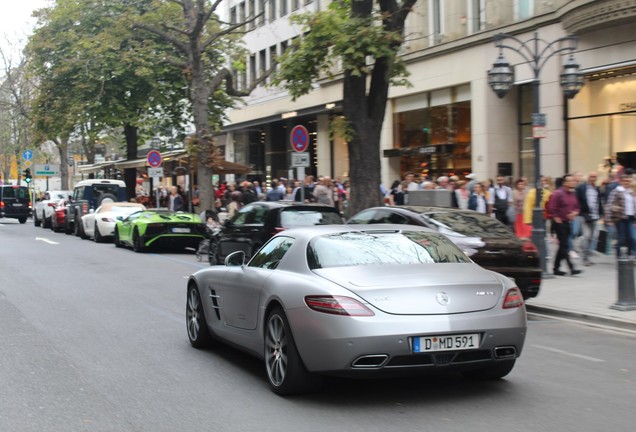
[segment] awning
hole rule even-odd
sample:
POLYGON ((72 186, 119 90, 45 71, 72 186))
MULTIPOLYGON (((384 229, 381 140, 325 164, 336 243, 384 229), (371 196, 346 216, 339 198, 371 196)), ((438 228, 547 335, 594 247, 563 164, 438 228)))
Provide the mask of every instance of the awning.
POLYGON ((98 163, 81 165, 77 166, 77 171, 82 174, 91 173, 97 172, 110 167, 115 166, 116 161, 107 161, 103 162, 98 163))
POLYGON ((225 160, 220 160, 209 166, 213 169, 215 174, 246 174, 252 171, 251 167, 241 164, 225 160))
MULTIPOLYGON (((139 159, 127 160, 120 160, 115 162, 115 167, 120 170, 130 168, 139 168, 147 166, 147 158, 137 158, 139 159)), ((176 160, 188 157, 185 149, 180 149, 178 150, 174 150, 161 153, 163 161, 176 160)))

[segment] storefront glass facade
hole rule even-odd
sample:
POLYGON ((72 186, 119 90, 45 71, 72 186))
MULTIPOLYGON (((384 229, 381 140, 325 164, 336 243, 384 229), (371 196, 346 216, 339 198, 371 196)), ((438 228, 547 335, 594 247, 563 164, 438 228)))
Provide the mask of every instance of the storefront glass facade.
POLYGON ((410 171, 421 177, 433 179, 443 175, 457 175, 461 177, 471 172, 471 106, 469 86, 462 86, 411 96, 396 100, 393 119, 394 143, 393 149, 385 152, 385 156, 400 158, 401 176, 410 171))
POLYGON ((596 170, 606 174, 617 160, 625 167, 636 169, 636 66, 633 67, 600 72, 586 76, 586 84, 575 99, 570 102, 568 120, 569 144, 568 149, 570 170, 586 172, 596 170))

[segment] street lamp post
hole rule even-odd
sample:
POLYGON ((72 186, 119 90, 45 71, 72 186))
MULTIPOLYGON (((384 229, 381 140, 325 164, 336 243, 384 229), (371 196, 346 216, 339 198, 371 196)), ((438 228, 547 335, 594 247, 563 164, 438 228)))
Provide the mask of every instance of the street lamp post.
POLYGON ((569 58, 563 66, 563 70, 560 76, 560 80, 564 95, 569 99, 573 98, 583 86, 584 79, 574 58, 573 53, 577 46, 577 41, 575 36, 562 37, 550 42, 540 39, 536 31, 533 37, 525 41, 508 34, 500 33, 495 36, 495 45, 499 50, 499 54, 492 68, 488 73, 488 83, 500 99, 507 94, 514 84, 514 71, 503 55, 504 48, 509 49, 519 54, 526 62, 533 72, 532 90, 533 106, 532 122, 533 134, 535 181, 535 206, 533 210, 533 218, 532 240, 539 252, 541 266, 543 273, 547 274, 546 258, 545 227, 541 205, 542 195, 540 149, 540 140, 543 135, 542 131, 545 126, 545 116, 540 113, 539 76, 543 67, 552 56, 564 52, 570 52, 569 58), (511 46, 505 43, 510 40, 511 46))

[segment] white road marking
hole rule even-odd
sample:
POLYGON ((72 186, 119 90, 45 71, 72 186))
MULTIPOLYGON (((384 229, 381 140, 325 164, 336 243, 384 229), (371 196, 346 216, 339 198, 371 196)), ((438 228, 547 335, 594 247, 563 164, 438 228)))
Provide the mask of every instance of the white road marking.
POLYGON ((44 238, 36 237, 35 240, 38 241, 42 241, 49 244, 53 244, 55 245, 59 244, 59 243, 52 241, 46 238, 44 238))
POLYGON ((540 345, 531 345, 531 346, 542 349, 548 351, 564 355, 581 359, 593 362, 605 362, 605 360, 600 359, 570 352, 554 348, 544 346, 540 345))

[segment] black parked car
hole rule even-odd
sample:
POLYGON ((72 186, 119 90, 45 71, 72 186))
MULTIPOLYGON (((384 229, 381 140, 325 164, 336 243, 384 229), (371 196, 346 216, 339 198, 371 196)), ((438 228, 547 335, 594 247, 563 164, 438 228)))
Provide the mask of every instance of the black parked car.
POLYGON ((226 221, 223 226, 218 243, 216 262, 223 263, 226 256, 236 251, 244 251, 247 259, 251 258, 260 248, 267 241, 273 236, 284 229, 301 226, 343 224, 343 220, 335 208, 327 205, 317 204, 306 204, 289 201, 259 201, 243 206, 233 218, 226 221))
POLYGON ((384 223, 417 225, 432 228, 445 235, 466 252, 473 261, 485 268, 505 275, 515 280, 525 299, 535 297, 539 292, 541 281, 541 271, 537 247, 529 240, 517 238, 512 230, 494 218, 473 211, 448 208, 417 206, 387 206, 366 209, 353 216, 347 223, 352 224, 384 223))
POLYGON ((28 188, 24 186, 10 185, 0 185, 0 218, 11 218, 18 219, 21 224, 26 223, 28 217, 30 217, 32 212, 32 202, 30 197, 28 188))

